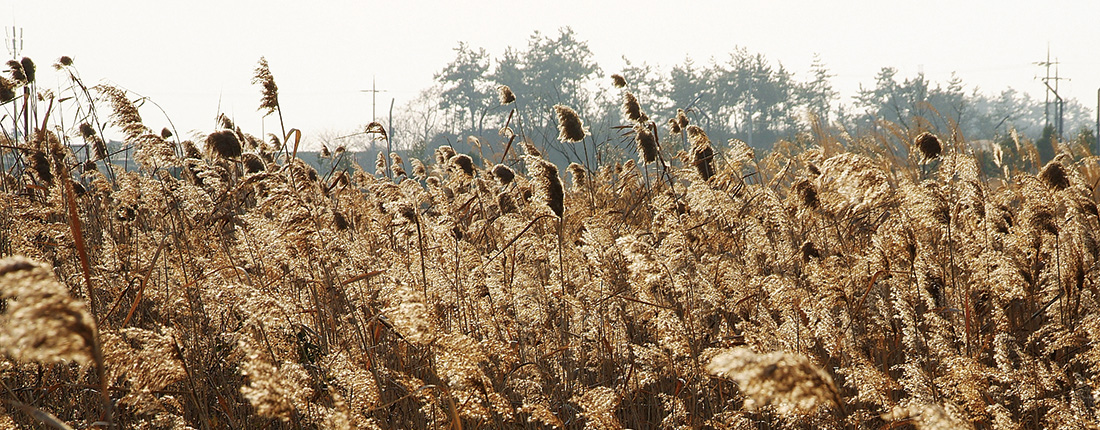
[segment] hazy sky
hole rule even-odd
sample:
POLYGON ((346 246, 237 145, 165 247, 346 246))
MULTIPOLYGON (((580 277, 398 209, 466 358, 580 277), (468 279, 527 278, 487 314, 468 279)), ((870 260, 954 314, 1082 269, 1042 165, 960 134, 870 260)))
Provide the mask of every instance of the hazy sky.
MULTIPOLYGON (((459 40, 486 49, 496 58, 509 46, 523 49, 535 30, 554 36, 560 27, 571 26, 579 38, 586 39, 605 75, 620 71, 624 57, 668 69, 689 57, 703 65, 713 58, 723 61, 736 46, 760 53, 804 79, 816 52, 832 71, 843 103, 849 103, 859 84, 870 85, 881 66, 897 66, 901 77, 913 77, 921 70, 934 82, 945 82, 954 70, 970 88, 994 93, 1009 87, 1043 98, 1042 69, 1033 63, 1044 60, 1048 49, 1060 61, 1061 93, 1094 108, 1100 81, 1100 1, 937 1, 666 1, 637 0, 629 2, 575 1, 302 1, 96 1, 0 0, 0 25, 23 27, 23 55, 38 63, 40 86, 67 85, 49 66, 61 55, 71 56, 86 83, 109 81, 154 100, 166 110, 180 132, 211 131, 219 106, 249 133, 258 134, 265 125, 257 108, 261 93, 249 82, 260 55, 267 58, 278 85, 287 127, 298 127, 306 133, 352 130, 369 122, 371 113, 370 79, 377 78, 379 117, 385 116, 392 98, 398 107, 432 84, 433 76, 452 60, 459 40)), ((142 109, 147 124, 156 129, 168 124, 156 110, 142 109)), ((265 123, 268 133, 278 126, 270 117, 265 123)))

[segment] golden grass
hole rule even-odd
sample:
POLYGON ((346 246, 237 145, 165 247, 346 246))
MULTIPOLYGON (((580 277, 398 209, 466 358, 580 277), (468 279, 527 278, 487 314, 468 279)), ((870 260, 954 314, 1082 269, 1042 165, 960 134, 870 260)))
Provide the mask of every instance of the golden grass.
MULTIPOLYGON (((1000 173, 986 174, 965 143, 921 135, 842 136, 816 126, 814 135, 759 154, 739 140, 718 148, 682 111, 670 113, 673 135, 661 136, 651 122, 641 160, 598 166, 570 165, 571 187, 565 188, 557 168, 522 134, 508 134, 498 149, 518 139, 522 157, 488 154, 481 165, 450 147, 436 148, 434 163, 380 154, 378 171, 316 172, 278 142, 301 137, 284 133, 272 146, 231 127, 210 132, 208 152, 149 131, 122 89, 103 86, 93 90, 113 110, 112 122, 137 149, 142 171, 71 169, 87 162, 79 140, 95 147, 94 161, 114 154, 99 154, 98 116, 84 117, 62 135, 2 145, 5 156, 20 162, 0 188, 0 252, 12 256, 0 262, 0 426, 99 428, 810 428, 1089 428, 1097 419, 1094 391, 1100 384, 1100 291, 1097 286, 1100 239, 1095 190, 1100 174, 1096 159, 1063 155, 1047 166, 997 164, 1000 173), (669 153, 670 142, 684 139, 691 152, 669 153), (906 145, 908 152, 887 155, 889 145, 906 145)), ((560 106, 562 141, 582 140, 586 131, 575 111, 560 106)), ((263 62, 256 75, 267 113, 279 111, 273 78, 263 62)), ((91 111, 103 104, 81 93, 69 100, 91 111)), ((1008 150, 1026 160, 1029 142, 1008 150)), ((367 130, 385 137, 380 124, 367 130)))

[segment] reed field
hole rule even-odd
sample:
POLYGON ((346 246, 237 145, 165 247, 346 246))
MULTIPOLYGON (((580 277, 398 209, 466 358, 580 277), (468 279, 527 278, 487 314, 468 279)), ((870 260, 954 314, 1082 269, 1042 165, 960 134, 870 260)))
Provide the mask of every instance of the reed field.
MULTIPOLYGON (((1033 143, 1022 137, 987 151, 948 129, 880 127, 878 132, 854 136, 825 124, 763 152, 738 141, 712 142, 688 112, 646 112, 644 100, 620 88, 623 160, 555 165, 508 115, 497 138, 467 155, 443 145, 423 160, 380 152, 377 165, 318 171, 297 157, 302 133, 286 127, 270 137, 255 137, 226 119, 200 139, 185 140, 173 130, 151 130, 141 119, 134 95, 111 85, 86 86, 65 57, 56 66, 70 75, 72 85, 64 96, 34 88, 34 65, 2 83, 1 99, 26 117, 24 133, 5 131, 0 207, 0 428, 245 429, 699 429, 1096 428, 1100 375, 1100 227, 1097 208, 1098 160, 1084 146, 1059 141, 1056 158, 1043 164, 1033 143), (123 170, 101 136, 120 132, 140 170, 123 170)), ((584 119, 568 106, 556 106, 561 144, 592 148, 584 119)), ((255 76, 262 114, 282 116, 274 78, 262 60, 255 76)), ((380 143, 389 137, 381 123, 364 130, 380 143)), ((502 105, 525 96, 501 87, 502 105)), ((349 153, 339 147, 326 156, 337 161, 349 153)))

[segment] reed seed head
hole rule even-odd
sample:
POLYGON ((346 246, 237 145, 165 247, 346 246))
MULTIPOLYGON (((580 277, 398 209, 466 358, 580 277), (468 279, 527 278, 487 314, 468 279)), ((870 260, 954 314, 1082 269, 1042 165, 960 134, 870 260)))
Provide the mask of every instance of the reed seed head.
POLYGON ((942 144, 938 137, 928 132, 923 132, 914 139, 924 159, 927 160, 933 159, 938 157, 942 150, 942 144))
POLYGON ((658 154, 658 147, 656 139, 654 135, 648 127, 640 125, 635 125, 635 141, 644 164, 648 164, 656 161, 658 154))
POLYGON ((500 85, 498 88, 499 96, 499 100, 501 105, 507 105, 512 103, 516 101, 516 97, 508 85, 500 85))
POLYGON ((434 153, 437 164, 441 165, 445 165, 450 159, 456 155, 456 153, 452 147, 448 145, 444 145, 437 148, 434 153))
POLYGON ((614 74, 610 76, 612 77, 613 85, 617 88, 622 88, 626 86, 626 81, 624 77, 622 75, 618 74, 614 74))
POLYGON ((558 138, 563 142, 579 142, 583 140, 587 132, 581 120, 577 114, 573 109, 563 105, 555 105, 554 108, 557 114, 559 124, 558 126, 560 133, 558 138))
POLYGON ((258 110, 266 111, 265 116, 274 113, 279 106, 278 95, 278 88, 270 71, 268 62, 265 57, 261 56, 253 76, 252 83, 261 85, 262 89, 262 94, 260 106, 258 110))
POLYGON ((18 61, 13 59, 8 61, 7 64, 9 68, 9 72, 11 79, 19 83, 24 83, 27 81, 27 77, 23 69, 22 64, 18 61))
POLYGON ((96 131, 89 123, 83 123, 78 127, 82 137, 86 140, 90 140, 96 136, 96 131))
POLYGON ((245 172, 250 174, 264 171, 266 168, 264 162, 257 154, 251 153, 246 153, 241 158, 241 162, 245 170, 245 172))
POLYGON ((513 170, 509 167, 505 165, 501 164, 496 164, 492 169, 491 173, 493 177, 497 178, 502 185, 506 185, 510 183, 514 180, 515 174, 513 170))
POLYGON ((631 92, 624 92, 623 98, 622 111, 625 116, 631 121, 640 121, 643 115, 637 99, 631 92))
POLYGON ((217 130, 206 137, 206 148, 218 157, 227 159, 239 157, 242 152, 241 144, 235 132, 228 130, 217 130))
POLYGON ((468 155, 464 154, 458 154, 451 158, 451 162, 464 174, 469 177, 473 176, 475 171, 472 158, 468 155))
POLYGON ((1070 186, 1070 182, 1064 167, 1059 161, 1055 160, 1048 163, 1041 171, 1039 177, 1048 187, 1058 190, 1062 190, 1070 186))
POLYGON ((27 57, 23 57, 20 63, 22 67, 27 82, 31 83, 35 81, 36 67, 34 63, 31 59, 27 57))

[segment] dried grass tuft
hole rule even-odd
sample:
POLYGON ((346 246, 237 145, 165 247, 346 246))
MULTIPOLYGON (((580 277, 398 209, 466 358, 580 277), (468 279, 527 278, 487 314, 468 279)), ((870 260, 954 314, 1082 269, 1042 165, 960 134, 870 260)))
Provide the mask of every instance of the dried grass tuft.
POLYGON ((51 363, 73 361, 86 365, 96 363, 97 335, 96 324, 83 302, 74 299, 69 293, 68 288, 58 282, 49 267, 17 255, 0 260, 0 301, 6 301, 6 310, 0 314, 0 327, 5 327, 0 333, 0 349, 17 360, 27 362, 51 363))
POLYGON ((738 347, 719 354, 710 360, 705 368, 710 374, 734 380, 746 397, 745 405, 749 410, 771 405, 779 414, 811 413, 821 408, 832 408, 837 407, 838 392, 831 376, 814 364, 805 355, 781 352, 758 354, 746 347, 738 347))

